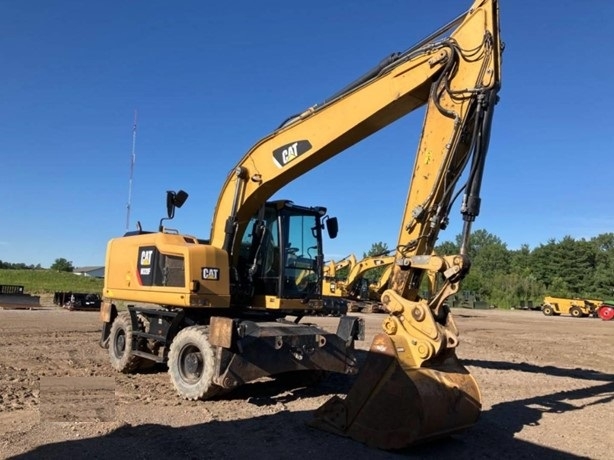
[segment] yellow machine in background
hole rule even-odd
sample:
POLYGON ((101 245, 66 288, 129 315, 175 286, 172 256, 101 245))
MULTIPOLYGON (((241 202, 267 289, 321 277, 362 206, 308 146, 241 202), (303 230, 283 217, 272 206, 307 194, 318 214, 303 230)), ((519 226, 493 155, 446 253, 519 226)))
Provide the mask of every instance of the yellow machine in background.
POLYGON ((348 309, 346 300, 343 297, 342 285, 345 278, 339 278, 339 271, 346 269, 346 271, 351 270, 353 266, 357 263, 355 255, 351 254, 338 261, 330 261, 325 265, 322 278, 322 288, 321 292, 324 304, 321 312, 325 315, 338 315, 347 313, 348 309))
POLYGON ((576 299, 563 298, 546 296, 543 301, 541 309, 545 316, 560 315, 570 315, 573 317, 579 317, 596 316, 596 312, 598 308, 603 302, 602 300, 576 299))
POLYGON ((338 287, 342 296, 347 302, 348 311, 357 312, 370 312, 383 311, 380 300, 381 294, 376 293, 381 283, 386 290, 395 258, 396 257, 383 254, 379 256, 370 256, 356 262, 345 280, 339 282, 338 287))
MULTIPOLYGON (((459 333, 444 300, 456 292, 470 265, 465 252, 472 224, 479 212, 480 192, 494 108, 500 84, 500 44, 497 1, 476 0, 468 11, 409 50, 395 54, 327 100, 285 120, 278 128, 255 144, 238 163, 223 185, 215 210, 209 239, 175 233, 160 224, 158 232, 137 231, 109 242, 106 261, 101 345, 108 348, 111 365, 120 372, 136 371, 144 361, 167 363, 172 383, 182 398, 203 399, 260 377, 294 371, 331 371, 349 374, 358 371, 353 342, 362 336, 362 322, 355 316, 341 316, 336 334, 300 321, 302 316, 322 309, 323 233, 336 237, 337 223, 323 207, 303 207, 286 200, 267 202, 270 197, 293 180, 417 108, 427 107, 403 215, 398 225, 399 235, 390 282, 381 299, 389 312, 346 399, 333 398, 317 410, 312 425, 382 448, 395 449, 456 432, 475 424, 482 406, 477 384, 455 355, 459 333), (460 208, 464 221, 460 255, 440 257, 431 254, 440 230, 445 227, 458 191, 464 192, 460 208), (427 300, 419 297, 421 279, 430 271, 443 277, 442 287, 427 300), (129 303, 127 314, 117 312, 116 301, 129 303)), ((185 192, 167 194, 168 218, 185 202, 185 192)))
POLYGON ((323 313, 329 315, 349 312, 362 312, 367 313, 384 311, 380 301, 381 295, 388 286, 395 257, 390 255, 368 256, 358 262, 353 254, 338 262, 331 261, 325 266, 322 287, 325 305, 323 313), (338 272, 346 267, 348 268, 346 277, 338 277, 338 272))
MULTIPOLYGON (((376 270, 385 272, 386 268, 391 267, 395 260, 394 256, 381 255, 379 256, 369 256, 357 262, 350 271, 347 278, 341 285, 344 296, 350 298, 362 298, 367 299, 369 298, 368 293, 360 293, 361 290, 359 286, 361 280, 365 279, 370 273, 376 270)), ((380 279, 379 275, 374 278, 380 279)))
POLYGON ((355 254, 351 254, 338 261, 331 260, 324 268, 323 274, 322 293, 324 296, 333 297, 342 297, 343 292, 340 288, 340 284, 345 280, 339 277, 339 271, 346 269, 350 272, 357 262, 355 254))

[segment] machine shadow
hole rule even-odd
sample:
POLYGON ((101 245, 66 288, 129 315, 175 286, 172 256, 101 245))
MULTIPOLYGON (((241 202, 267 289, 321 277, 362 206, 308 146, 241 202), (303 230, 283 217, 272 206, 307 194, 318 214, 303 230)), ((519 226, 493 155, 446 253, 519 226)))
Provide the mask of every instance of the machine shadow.
MULTIPOLYGON (((26 453, 9 458, 15 459, 116 458, 160 458, 237 459, 247 457, 277 459, 313 457, 320 459, 337 459, 341 456, 355 460, 405 458, 472 459, 492 458, 505 459, 540 458, 573 459, 582 457, 515 438, 515 434, 527 426, 539 424, 543 413, 563 413, 581 409, 589 405, 610 403, 614 398, 614 376, 588 370, 564 369, 548 366, 469 360, 464 364, 495 369, 513 369, 606 382, 601 385, 500 403, 485 411, 475 426, 461 434, 399 451, 389 452, 373 449, 352 440, 310 428, 305 424, 314 416, 312 411, 291 412, 285 411, 243 420, 218 421, 182 427, 173 427, 159 424, 125 425, 103 436, 93 438, 67 441, 40 446, 26 453), (576 406, 565 401, 598 398, 589 403, 576 406)), ((317 386, 296 388, 287 382, 267 381, 247 385, 232 394, 232 398, 244 398, 248 404, 265 405, 310 396, 346 392, 355 378, 336 375, 317 386)))
POLYGON ((472 366, 486 369, 503 370, 510 370, 531 373, 538 373, 560 377, 568 377, 583 380, 605 381, 614 382, 614 375, 606 374, 602 372, 589 369, 576 368, 572 369, 564 368, 560 368, 553 366, 540 366, 524 362, 518 363, 499 361, 491 361, 471 359, 463 359, 462 361, 465 366, 472 366))
MULTIPOLYGON (((451 438, 449 442, 472 446, 481 443, 484 449, 490 444, 492 451, 497 453, 497 457, 510 458, 533 458, 536 454, 541 458, 585 458, 525 442, 514 438, 515 434, 521 432, 524 427, 539 425, 544 414, 560 414, 578 411, 590 406, 608 404, 614 402, 614 375, 588 369, 569 369, 552 366, 541 366, 532 364, 477 360, 463 360, 463 365, 498 370, 512 370, 530 373, 539 373, 559 377, 564 377, 604 383, 571 390, 562 390, 554 393, 498 403, 482 413, 481 417, 477 424, 457 439, 451 438), (578 402, 589 399, 591 402, 578 402)), ((437 454, 430 445, 424 453, 437 454)))
POLYGON ((390 452, 373 449, 354 441, 307 427, 306 423, 312 415, 310 411, 298 412, 284 412, 238 421, 217 421, 184 427, 174 427, 157 424, 148 424, 135 426, 125 425, 104 436, 54 443, 40 446, 26 453, 8 458, 14 460, 85 458, 141 459, 150 458, 181 459, 232 459, 255 458, 284 459, 312 457, 322 459, 351 458, 355 460, 373 460, 402 458, 477 459, 498 457, 504 459, 541 458, 574 459, 578 457, 553 449, 514 439, 511 433, 500 432, 494 436, 485 430, 479 435, 452 437, 402 451, 390 452))

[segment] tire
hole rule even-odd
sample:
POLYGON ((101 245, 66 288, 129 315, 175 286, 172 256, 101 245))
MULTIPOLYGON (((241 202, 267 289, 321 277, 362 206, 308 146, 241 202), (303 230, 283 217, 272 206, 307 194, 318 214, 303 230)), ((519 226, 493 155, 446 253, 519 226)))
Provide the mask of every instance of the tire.
POLYGON ((183 329, 176 335, 171 344, 168 357, 168 373, 175 388, 179 395, 189 400, 207 399, 219 393, 222 388, 212 383, 215 371, 215 359, 213 349, 207 339, 206 332, 208 328, 201 326, 192 326, 183 329))
POLYGON ((605 321, 609 321, 614 319, 614 307, 607 305, 603 305, 597 310, 598 314, 598 317, 605 321))
POLYGON ((583 317, 583 313, 581 309, 580 308, 576 306, 572 306, 569 311, 570 315, 573 317, 578 318, 583 317))
POLYGON ((132 325, 129 313, 120 313, 116 318, 111 327, 109 335, 109 348, 108 348, 111 365, 116 370, 123 373, 130 373, 136 371, 140 366, 142 359, 132 354, 131 350, 132 338, 132 325))
POLYGON ((543 314, 547 316, 552 316, 553 314, 553 310, 551 306, 547 305, 545 305, 542 309, 543 314))

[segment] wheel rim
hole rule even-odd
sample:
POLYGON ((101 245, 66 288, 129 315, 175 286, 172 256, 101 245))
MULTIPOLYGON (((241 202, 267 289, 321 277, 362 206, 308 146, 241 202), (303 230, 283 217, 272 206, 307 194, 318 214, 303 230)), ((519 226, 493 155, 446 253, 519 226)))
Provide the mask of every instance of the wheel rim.
POLYGON ((125 331, 123 330, 119 330, 116 335, 115 337, 114 344, 114 352, 117 357, 118 358, 122 358, 124 354, 126 345, 126 338, 125 331))
POLYGON ((598 312, 598 315, 601 319, 606 320, 611 320, 614 316, 614 308, 608 307, 601 307, 598 312))
POLYGON ((193 345, 187 345, 181 349, 178 362, 179 366, 179 373, 184 381, 190 384, 196 384, 200 379, 203 372, 203 360, 201 352, 199 348, 193 345))

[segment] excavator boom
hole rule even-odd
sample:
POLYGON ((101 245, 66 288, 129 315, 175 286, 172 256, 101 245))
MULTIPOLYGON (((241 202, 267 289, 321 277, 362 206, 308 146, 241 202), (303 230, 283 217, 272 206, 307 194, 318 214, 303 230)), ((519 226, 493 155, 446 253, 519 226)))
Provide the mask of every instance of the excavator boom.
MULTIPOLYGON (((427 197, 410 190, 415 197, 411 201, 434 202, 454 184, 465 161, 465 155, 450 155, 458 146, 469 112, 474 109, 477 92, 485 94, 499 85, 499 41, 496 20, 496 1, 478 0, 467 13, 433 34, 430 39, 406 51, 392 55, 371 71, 322 103, 286 120, 279 128, 255 144, 238 163, 226 180, 215 208, 210 240, 212 246, 225 249, 232 257, 237 258, 242 230, 266 200, 285 185, 410 112, 429 103, 429 134, 423 139, 416 162, 415 176, 429 171, 428 181, 437 180, 431 175, 438 174, 441 190, 429 190, 427 197), (455 25, 459 26, 446 36, 455 25)), ((420 247, 433 241, 419 241, 420 247)))

